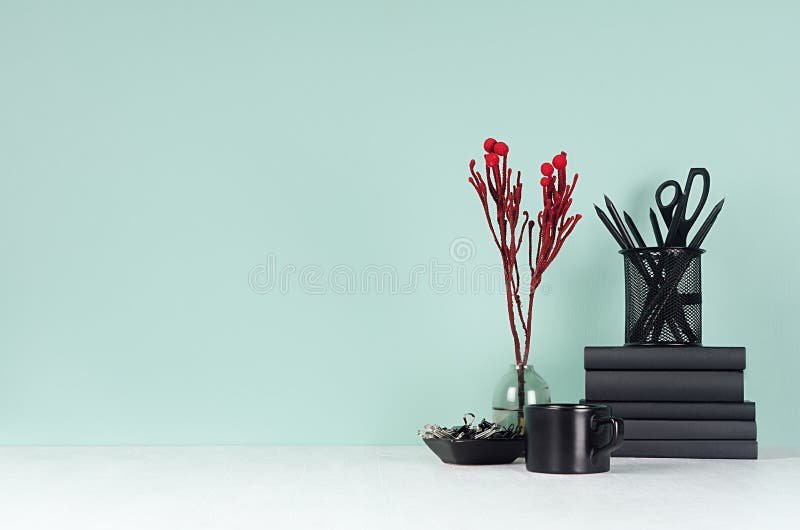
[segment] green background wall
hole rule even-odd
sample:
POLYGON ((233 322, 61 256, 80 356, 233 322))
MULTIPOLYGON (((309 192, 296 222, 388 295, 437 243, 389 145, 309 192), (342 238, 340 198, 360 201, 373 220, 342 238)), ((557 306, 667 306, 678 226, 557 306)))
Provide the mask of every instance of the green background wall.
MULTIPOLYGON (((458 287, 456 280, 498 260, 466 172, 487 134, 510 142, 512 161, 538 190, 538 165, 563 148, 569 153, 570 168, 582 174, 573 209, 586 215, 546 278, 535 307, 535 366, 550 382, 556 401, 582 398, 582 346, 622 343, 622 261, 590 207, 606 193, 644 224, 655 186, 667 177, 683 180, 690 166, 708 166, 712 175, 711 201, 727 196, 726 207, 707 241, 704 262, 704 338, 707 345, 747 345, 746 397, 758 401, 759 437, 763 445, 795 444, 800 434, 798 415, 791 412, 800 365, 796 337, 798 313, 797 129, 800 118, 796 3, 590 2, 144 2, 0 2, 0 444, 415 443, 417 429, 426 422, 455 423, 466 410, 488 415, 492 384, 513 360, 501 294, 458 287), (410 288, 363 286, 341 293, 348 272, 370 280, 372 272, 420 281, 410 288), (290 271, 288 282, 269 291, 267 269, 290 271), (432 269, 450 266, 450 284, 431 284, 432 269)), ((529 208, 539 208, 536 193, 528 193, 529 208)))

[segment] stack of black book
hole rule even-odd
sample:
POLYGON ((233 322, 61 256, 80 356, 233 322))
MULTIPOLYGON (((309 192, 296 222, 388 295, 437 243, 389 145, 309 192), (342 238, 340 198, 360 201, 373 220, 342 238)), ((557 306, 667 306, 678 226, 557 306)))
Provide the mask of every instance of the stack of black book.
POLYGON ((586 403, 610 404, 613 415, 623 418, 625 425, 624 444, 612 455, 632 457, 721 458, 757 459, 755 403, 744 400, 745 347, 659 346, 624 346, 620 347, 586 347, 584 354, 586 403))

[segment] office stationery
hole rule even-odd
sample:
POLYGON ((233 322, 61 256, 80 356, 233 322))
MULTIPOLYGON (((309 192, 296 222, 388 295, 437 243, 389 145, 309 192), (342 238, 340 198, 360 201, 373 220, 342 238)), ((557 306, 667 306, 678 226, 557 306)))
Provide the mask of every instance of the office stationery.
POLYGON ((686 246, 687 235, 697 219, 707 199, 710 187, 710 175, 705 168, 692 168, 689 172, 686 183, 683 189, 676 180, 667 180, 658 187, 655 196, 657 205, 668 228, 667 234, 665 238, 665 246, 686 246), (692 215, 687 218, 686 213, 691 192, 695 179, 698 175, 702 176, 703 185, 699 201, 692 215), (667 188, 672 188, 674 194, 671 200, 665 204, 663 200, 663 193, 667 188))
POLYGON ((725 199, 722 199, 712 210, 708 217, 696 234, 690 243, 689 246, 693 248, 699 248, 713 225, 723 206, 725 199))
POLYGON ((628 248, 627 244, 623 238, 619 233, 603 210, 599 208, 595 203, 594 207, 597 214, 601 221, 618 244, 622 250, 628 248))
POLYGON ((663 237, 661 232, 655 212, 650 207, 649 215, 654 234, 656 241, 657 247, 664 247, 664 242, 663 237))
POLYGON ((634 239, 639 247, 642 248, 646 247, 644 240, 640 232, 636 226, 633 220, 627 212, 623 211, 623 215, 626 223, 632 234, 634 239))

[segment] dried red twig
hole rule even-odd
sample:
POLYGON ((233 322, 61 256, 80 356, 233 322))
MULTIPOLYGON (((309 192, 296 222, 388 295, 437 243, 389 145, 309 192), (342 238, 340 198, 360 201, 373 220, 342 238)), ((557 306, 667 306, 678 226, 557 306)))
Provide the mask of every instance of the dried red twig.
POLYGON ((541 182, 543 205, 535 220, 530 219, 527 211, 521 211, 522 190, 523 184, 520 171, 512 180, 512 170, 507 167, 508 145, 488 137, 484 144, 485 174, 475 170, 476 163, 473 159, 469 165, 471 175, 469 181, 477 192, 495 244, 500 252, 503 267, 507 309, 519 380, 518 388, 520 413, 518 420, 522 424, 521 410, 524 404, 524 369, 528 361, 532 339, 531 326, 534 295, 544 272, 555 259, 567 238, 581 218, 580 214, 567 216, 578 177, 576 172, 570 186, 566 180, 567 155, 563 151, 554 157, 551 163, 543 163, 540 169, 543 176, 541 182), (520 277, 517 256, 521 248, 526 230, 527 234, 529 270, 531 275, 528 294, 527 312, 524 311, 520 292, 520 277), (533 233, 535 225, 539 227, 535 259, 533 252, 533 233), (522 343, 517 328, 518 321, 525 337, 522 343), (494 205, 494 213, 490 207, 489 199, 494 205), (520 224, 520 212, 523 218, 520 224))

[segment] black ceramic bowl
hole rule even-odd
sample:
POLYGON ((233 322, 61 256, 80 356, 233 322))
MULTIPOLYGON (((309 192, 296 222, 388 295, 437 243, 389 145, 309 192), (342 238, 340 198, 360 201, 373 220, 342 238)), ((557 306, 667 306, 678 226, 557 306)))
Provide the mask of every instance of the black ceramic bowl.
POLYGON ((510 439, 462 440, 435 439, 424 439, 425 444, 445 463, 461 465, 487 465, 510 464, 523 455, 525 447, 524 438, 510 439))

